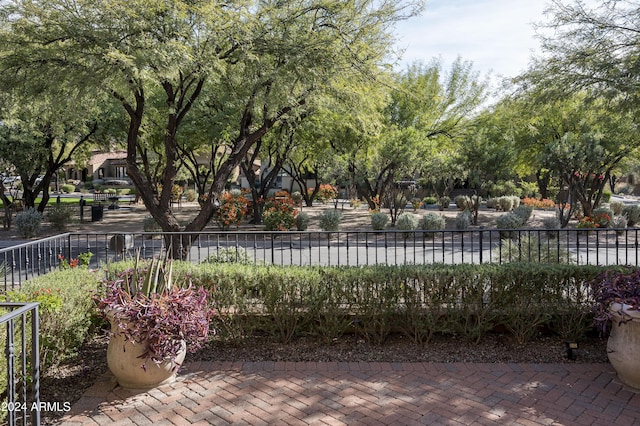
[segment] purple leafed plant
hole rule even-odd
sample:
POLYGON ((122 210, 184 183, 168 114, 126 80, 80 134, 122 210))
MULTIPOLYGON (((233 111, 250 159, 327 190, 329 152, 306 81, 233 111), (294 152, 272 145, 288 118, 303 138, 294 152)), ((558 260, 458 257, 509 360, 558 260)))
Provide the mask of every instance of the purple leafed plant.
POLYGON ((134 267, 119 274, 116 279, 104 281, 105 293, 94 298, 102 315, 111 322, 114 333, 120 334, 128 341, 137 343, 146 342, 146 348, 140 358, 158 363, 173 361, 186 343, 187 351, 194 352, 201 348, 206 341, 210 331, 209 326, 213 311, 207 290, 200 287, 194 288, 186 278, 183 286, 177 286, 172 280, 171 264, 169 260, 144 262, 137 259, 134 267))
MULTIPOLYGON (((601 334, 606 336, 608 333, 608 324, 613 319, 613 315, 610 310, 610 304, 617 303, 628 305, 628 310, 640 310, 640 269, 628 267, 623 269, 609 270, 602 273, 591 282, 591 286, 596 304, 594 310, 595 315, 594 320, 597 327, 601 334)), ((622 325, 627 322, 631 321, 631 317, 624 316, 618 325, 622 325)))

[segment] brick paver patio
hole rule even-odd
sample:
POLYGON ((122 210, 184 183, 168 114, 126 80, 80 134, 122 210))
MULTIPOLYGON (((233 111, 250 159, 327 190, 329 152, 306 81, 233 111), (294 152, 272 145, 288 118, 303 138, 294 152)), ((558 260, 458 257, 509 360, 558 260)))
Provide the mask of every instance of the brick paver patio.
POLYGON ((640 425, 640 393, 621 384, 609 364, 546 364, 376 363, 215 362, 202 362, 187 365, 175 383, 138 394, 116 387, 112 375, 106 374, 76 403, 62 421, 63 425, 222 425, 229 424, 260 425, 354 425, 472 425, 640 425))

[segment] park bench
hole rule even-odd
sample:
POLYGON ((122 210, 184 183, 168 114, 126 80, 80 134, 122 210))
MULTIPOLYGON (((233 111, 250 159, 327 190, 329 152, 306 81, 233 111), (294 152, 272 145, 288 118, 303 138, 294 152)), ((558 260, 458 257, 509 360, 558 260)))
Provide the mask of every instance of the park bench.
POLYGON ((93 195, 93 201, 96 202, 105 202, 107 201, 110 194, 94 192, 93 195))

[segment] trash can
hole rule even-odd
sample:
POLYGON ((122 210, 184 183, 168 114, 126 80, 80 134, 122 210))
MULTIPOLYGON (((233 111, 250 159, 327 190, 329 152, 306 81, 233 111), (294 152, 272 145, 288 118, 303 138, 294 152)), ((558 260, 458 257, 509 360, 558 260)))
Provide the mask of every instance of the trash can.
POLYGON ((91 220, 92 222, 101 221, 103 218, 103 207, 99 202, 99 204, 91 206, 91 220))

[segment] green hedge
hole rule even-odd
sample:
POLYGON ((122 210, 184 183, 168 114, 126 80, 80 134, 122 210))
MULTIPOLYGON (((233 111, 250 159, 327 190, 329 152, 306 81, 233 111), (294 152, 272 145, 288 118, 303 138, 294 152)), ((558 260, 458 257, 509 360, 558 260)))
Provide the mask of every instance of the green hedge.
MULTIPOLYGON (((587 283, 605 268, 596 266, 561 264, 539 264, 523 263, 471 265, 425 265, 346 267, 288 267, 223 263, 194 265, 186 262, 175 262, 174 272, 178 279, 187 275, 194 285, 201 285, 212 291, 214 308, 217 312, 213 325, 220 336, 238 340, 257 331, 265 332, 285 343, 300 335, 312 335, 329 341, 345 333, 357 333, 370 341, 381 343, 393 332, 403 332, 418 344, 427 344, 435 334, 462 336, 470 342, 477 342, 490 331, 503 330, 511 333, 517 342, 523 343, 535 337, 541 332, 554 333, 567 340, 580 340, 591 329, 593 300, 587 283)), ((111 265, 112 273, 131 266, 130 261, 111 265)))
POLYGON ((58 364, 73 356, 85 340, 88 334, 94 311, 91 296, 98 286, 98 278, 96 274, 83 267, 78 267, 73 269, 59 270, 39 276, 24 283, 20 290, 10 292, 5 295, 5 301, 33 301, 40 302, 40 347, 41 371, 58 364))
POLYGON ((587 283, 604 268, 593 266, 522 264, 513 263, 504 265, 434 265, 347 267, 288 267, 227 264, 176 265, 176 271, 189 274, 192 281, 213 291, 214 307, 218 313, 215 326, 219 332, 232 338, 240 338, 258 329, 287 342, 295 335, 314 335, 329 340, 347 332, 355 332, 374 342, 382 342, 392 332, 403 331, 417 343, 426 344, 435 333, 460 335, 471 341, 478 341, 490 330, 506 329, 521 343, 535 337, 541 330, 556 333, 566 339, 575 340, 582 338, 591 326, 590 312, 592 301, 587 283))
MULTIPOLYGON (((24 302, 39 302, 40 370, 41 374, 75 355, 88 336, 95 310, 90 297, 99 285, 96 274, 81 266, 72 269, 58 270, 25 282, 20 290, 11 291, 1 296, 3 301, 24 302)), ((16 321, 15 342, 22 342, 22 336, 24 332, 27 349, 25 362, 29 372, 34 367, 30 364, 31 344, 31 329, 22 330, 22 321, 16 321)), ((0 357, 0 394, 4 395, 1 401, 6 401, 7 367, 7 357, 0 357)), ((15 348, 16 366, 23 362, 22 346, 18 343, 15 348)), ((0 338, 0 344, 4 349, 6 342, 6 328, 3 328, 0 338)), ((5 420, 6 413, 0 413, 0 420, 5 420)), ((15 373, 20 374, 19 367, 15 373)), ((26 378, 28 384, 30 379, 26 378)))

